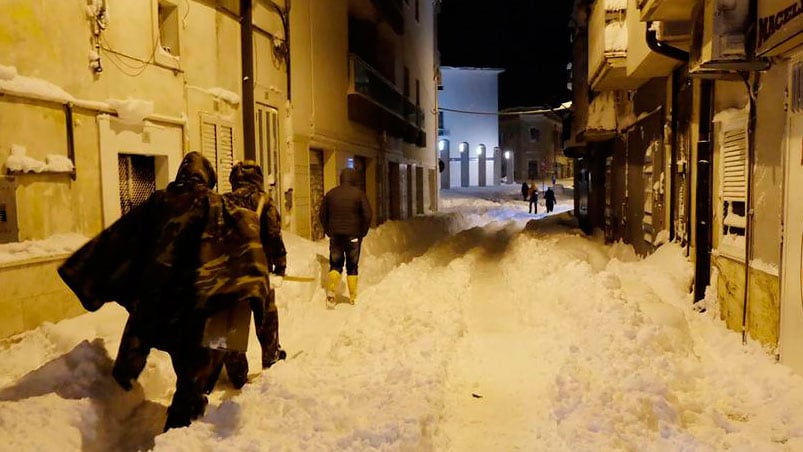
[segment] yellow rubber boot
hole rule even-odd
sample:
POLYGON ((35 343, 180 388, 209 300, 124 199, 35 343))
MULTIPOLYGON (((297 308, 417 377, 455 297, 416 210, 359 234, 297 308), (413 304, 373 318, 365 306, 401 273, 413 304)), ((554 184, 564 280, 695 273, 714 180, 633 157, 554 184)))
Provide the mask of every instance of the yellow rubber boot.
POLYGON ((335 270, 331 270, 327 276, 326 291, 327 301, 327 305, 334 306, 335 302, 335 298, 336 292, 341 280, 341 273, 335 270))
POLYGON ((347 285, 349 290, 350 302, 351 304, 355 304, 357 296, 358 288, 358 275, 347 275, 347 285))

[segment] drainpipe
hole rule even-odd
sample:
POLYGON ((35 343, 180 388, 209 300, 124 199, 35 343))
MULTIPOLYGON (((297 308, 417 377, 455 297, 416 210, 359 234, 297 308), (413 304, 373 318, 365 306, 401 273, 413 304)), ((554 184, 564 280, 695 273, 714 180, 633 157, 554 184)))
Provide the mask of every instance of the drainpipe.
POLYGON ((646 41, 649 48, 653 51, 664 56, 687 63, 689 60, 689 53, 683 50, 669 45, 657 39, 657 31, 652 27, 653 21, 647 21, 646 26, 646 41))
POLYGON ((710 265, 712 208, 711 175, 712 143, 711 137, 712 109, 714 88, 712 80, 702 79, 701 83, 698 130, 699 134, 697 146, 697 184, 695 240, 695 259, 694 302, 704 299, 706 287, 710 284, 710 265))
POLYGON ((73 164, 73 169, 70 175, 73 182, 77 177, 77 171, 75 157, 74 132, 73 115, 73 107, 72 103, 68 102, 64 104, 64 106, 66 129, 67 151, 67 157, 73 164))
POLYGON ((749 96, 749 109, 747 155, 746 188, 747 186, 746 201, 745 257, 743 305, 742 330, 742 343, 746 344, 747 334, 748 306, 749 295, 750 265, 753 256, 752 239, 752 228, 754 216, 752 201, 752 195, 753 189, 752 185, 753 165, 755 158, 755 129, 757 112, 756 111, 756 98, 758 93, 760 74, 756 72, 752 85, 749 80, 749 76, 746 72, 743 77, 749 96))
POLYGON ((243 110, 243 129, 244 159, 249 160, 256 160, 255 129, 254 94, 253 44, 253 21, 252 0, 240 0, 240 20, 241 42, 242 54, 241 58, 243 110))

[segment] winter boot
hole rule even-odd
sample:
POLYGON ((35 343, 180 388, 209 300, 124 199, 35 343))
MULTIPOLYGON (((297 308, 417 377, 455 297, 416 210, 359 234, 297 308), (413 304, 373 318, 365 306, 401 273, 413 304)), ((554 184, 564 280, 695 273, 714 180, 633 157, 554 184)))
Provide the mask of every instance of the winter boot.
POLYGON ((335 270, 331 270, 328 274, 326 289, 327 303, 327 307, 331 309, 335 304, 335 300, 336 292, 341 280, 341 273, 335 270))
POLYGON ((357 296, 358 288, 358 275, 347 275, 347 284, 349 291, 349 297, 351 305, 355 304, 357 296))

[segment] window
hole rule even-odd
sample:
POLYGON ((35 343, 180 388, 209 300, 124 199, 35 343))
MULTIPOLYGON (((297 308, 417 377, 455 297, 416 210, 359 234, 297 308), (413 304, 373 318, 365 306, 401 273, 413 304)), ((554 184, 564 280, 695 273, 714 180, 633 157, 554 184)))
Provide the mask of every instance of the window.
POLYGON ((540 140, 540 130, 537 128, 533 127, 529 129, 530 141, 532 142, 536 142, 540 140))
POLYGON ((168 2, 163 0, 158 0, 158 17, 159 39, 159 44, 164 51, 169 54, 175 56, 179 56, 180 52, 179 41, 179 14, 177 5, 168 2))
POLYGON ((410 75, 408 67, 404 67, 403 72, 403 95, 405 99, 409 99, 410 95, 410 75))
POLYGON ((144 202, 156 191, 156 176, 155 172, 156 164, 156 157, 144 155, 126 154, 118 154, 118 166, 121 214, 125 215, 144 202))
POLYGON ((216 189, 220 193, 225 193, 231 191, 231 187, 228 179, 233 165, 234 160, 233 149, 233 128, 231 124, 219 118, 208 117, 204 116, 201 121, 201 152, 213 165, 217 174, 218 183, 216 189))
POLYGON ((791 98, 790 100, 792 112, 799 113, 803 108, 803 62, 795 64, 792 71, 793 73, 792 77, 793 79, 791 89, 791 98))
POLYGON ((256 131, 257 135, 256 139, 257 151, 256 156, 257 162, 262 168, 265 178, 266 190, 272 186, 276 188, 272 194, 277 205, 279 201, 277 197, 280 190, 278 186, 279 162, 279 142, 278 109, 257 102, 256 107, 256 131))
POLYGON ((747 200, 747 143, 748 139, 747 126, 747 118, 746 114, 722 122, 720 127, 719 140, 720 162, 719 168, 720 182, 719 187, 721 222, 721 237, 718 249, 723 253, 740 259, 744 257, 745 243, 745 236, 747 224, 746 208, 747 200))

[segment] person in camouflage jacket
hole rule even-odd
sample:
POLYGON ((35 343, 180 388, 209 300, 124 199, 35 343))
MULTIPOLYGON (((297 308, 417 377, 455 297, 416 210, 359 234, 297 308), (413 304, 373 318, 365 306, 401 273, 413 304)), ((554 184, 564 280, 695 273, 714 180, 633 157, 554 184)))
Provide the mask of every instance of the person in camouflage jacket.
MULTIPOLYGON (((190 152, 183 159, 175 179, 166 189, 157 191, 78 250, 59 267, 58 273, 88 311, 95 311, 107 302, 114 301, 123 306, 129 313, 113 368, 113 378, 128 391, 143 369, 151 347, 169 353, 176 376, 176 389, 168 412, 165 429, 189 425, 191 420, 203 414, 207 402, 205 394, 211 390, 227 348, 236 342, 229 336, 206 338, 210 320, 218 317, 233 318, 231 314, 254 301, 268 297, 267 266, 260 242, 256 215, 235 205, 212 191, 217 179, 212 165, 198 152, 190 152)), ((250 318, 239 316, 240 322, 228 328, 241 336, 248 331, 250 318)))
MULTIPOLYGON (((236 163, 231 171, 229 179, 233 191, 222 196, 240 207, 256 212, 259 218, 261 245, 271 273, 284 276, 286 267, 286 250, 282 237, 280 215, 271 198, 264 190, 264 177, 260 166, 252 160, 236 163)), ((262 367, 266 369, 279 360, 285 359, 286 353, 281 348, 278 335, 279 327, 278 313, 275 302, 275 291, 270 289, 269 296, 260 302, 254 301, 252 305, 255 326, 262 353, 261 357, 262 367)), ((243 387, 247 379, 248 365, 245 353, 228 352, 224 361, 229 379, 235 388, 243 387)))

